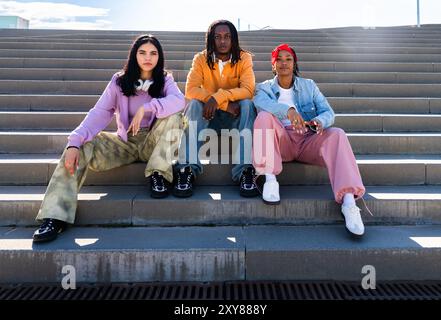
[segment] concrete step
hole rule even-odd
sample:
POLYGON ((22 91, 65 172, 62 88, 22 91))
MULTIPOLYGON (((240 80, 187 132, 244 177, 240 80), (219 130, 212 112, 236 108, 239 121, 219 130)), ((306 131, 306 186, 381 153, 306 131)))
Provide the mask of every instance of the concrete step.
MULTIPOLYGON (((304 37, 302 38, 335 39, 359 39, 363 38, 376 40, 382 38, 402 39, 427 38, 435 39, 439 37, 438 29, 428 30, 424 31, 420 29, 416 30, 406 30, 406 29, 381 31, 373 30, 364 30, 360 28, 359 30, 343 31, 332 29, 300 30, 282 30, 278 31, 272 30, 267 30, 239 31, 240 38, 247 39, 259 39, 263 38, 268 40, 275 39, 282 39, 304 37)), ((166 31, 144 31, 146 30, 137 31, 123 32, 118 34, 113 32, 102 33, 94 33, 93 30, 88 30, 82 33, 77 33, 65 30, 59 34, 39 34, 38 36, 29 32, 30 31, 14 35, 8 34, 3 29, 1 33, 2 38, 11 41, 18 39, 37 39, 60 40, 67 39, 71 40, 104 41, 122 41, 134 38, 141 34, 150 33, 164 40, 179 40, 180 37, 185 40, 189 41, 198 39, 203 40, 205 37, 205 31, 196 32, 166 31)))
MULTIPOLYGON (((328 97, 441 97, 441 84, 383 84, 361 83, 317 83, 323 94, 328 97)), ((28 80, 0 80, 0 94, 76 94, 97 95, 102 93, 109 81, 76 81, 28 80)), ((185 82, 177 82, 181 92, 185 92, 185 82)))
MULTIPOLYGON (((306 30, 288 29, 270 29, 246 31, 241 31, 241 33, 252 34, 289 34, 295 32, 299 33, 318 34, 325 34, 334 33, 338 34, 355 33, 353 32, 362 33, 362 32, 372 34, 376 33, 380 34, 384 33, 399 34, 411 34, 430 33, 440 29, 439 24, 422 24, 419 28, 414 25, 405 26, 377 27, 374 29, 367 29, 363 27, 341 27, 317 29, 306 30)), ((113 35, 130 34, 141 32, 142 31, 126 30, 76 30, 54 29, 4 29, 1 34, 23 34, 38 35, 47 35, 66 34, 67 31, 76 34, 96 34, 104 35, 109 34, 113 35)), ((159 32, 165 35, 181 34, 180 31, 155 31, 151 30, 147 32, 159 32)), ((187 35, 204 34, 203 32, 191 31, 186 31, 181 33, 187 35)))
MULTIPOLYGON (((395 72, 341 72, 307 71, 303 71, 301 77, 313 79, 317 82, 322 83, 395 83, 418 84, 437 84, 441 83, 441 73, 437 73, 395 72)), ((0 78, 4 80, 53 80, 64 81, 62 80, 75 81, 79 80, 86 81, 108 81, 118 69, 58 69, 28 68, 0 68, 0 78)), ((185 82, 188 75, 189 70, 183 70, 169 69, 176 81, 185 82)), ((273 77, 272 71, 254 71, 257 82, 262 82, 273 77)))
MULTIPOLYGON (((109 81, 60 81, 38 80, 0 80, 0 93, 7 94, 31 94, 29 93, 38 94, 101 94, 109 81)), ((182 83, 179 87, 183 87, 182 83)))
MULTIPOLYGON (((330 72, 318 71, 302 71, 302 77, 312 79, 318 83, 366 83, 381 84, 388 83, 411 84, 437 84, 441 83, 441 73, 428 73, 400 72, 351 72, 347 71, 343 72, 329 71, 330 72)), ((268 79, 272 79, 274 76, 271 71, 254 71, 256 79, 256 82, 262 82, 268 79)), ((180 81, 185 82, 189 71, 187 70, 170 70, 172 73, 176 81, 180 81)), ((17 74, 16 69, 12 69, 8 74, 17 74)), ((24 78, 25 79, 32 79, 32 76, 24 78)), ((9 79, 6 74, 4 79, 9 79)), ((84 80, 89 80, 85 78, 84 80)))
MULTIPOLYGON (((329 97, 327 98, 336 113, 379 113, 390 114, 394 113, 399 114, 441 114, 441 98, 410 98, 370 97, 366 98, 360 97, 329 97)), ((95 104, 100 95, 59 95, 43 94, 39 95, 25 94, 0 94, 0 110, 5 111, 53 111, 74 112, 88 111, 95 104)))
MULTIPOLYGON (((441 132, 441 115, 430 114, 379 114, 359 113, 357 114, 336 114, 336 120, 334 125, 343 129, 347 132, 441 132)), ((40 130, 44 129, 53 130, 74 130, 78 125, 86 116, 87 112, 18 112, 12 111, 8 112, 0 111, 0 131, 9 130, 40 130)), ((115 120, 106 128, 109 130, 116 130, 115 120)))
MULTIPOLYGON (((342 39, 353 38, 362 39, 360 38, 371 39, 385 38, 400 39, 423 38, 439 39, 439 34, 440 28, 426 29, 405 28, 400 26, 399 28, 393 29, 389 27, 385 30, 360 28, 352 30, 345 30, 332 28, 328 28, 312 30, 296 30, 280 29, 243 31, 239 31, 239 35, 241 39, 253 39, 257 38, 274 39, 281 39, 303 37, 324 39, 337 38, 342 39)), ((13 33, 13 30, 2 30, 0 36, 7 41, 13 41, 19 39, 25 39, 30 41, 39 39, 56 40, 64 40, 62 39, 96 41, 100 40, 107 41, 122 41, 136 37, 141 34, 150 33, 164 40, 175 40, 184 39, 188 41, 198 39, 203 40, 205 37, 205 32, 188 31, 147 31, 143 30, 139 31, 124 31, 116 33, 114 30, 103 32, 105 30, 89 30, 78 33, 77 30, 59 30, 59 33, 42 33, 50 30, 24 30, 20 32, 13 33)))
MULTIPOLYGON (((407 63, 389 62, 385 63, 377 62, 340 62, 302 61, 300 67, 302 71, 309 71, 364 72, 441 72, 441 63, 407 63)), ((125 63, 125 59, 84 59, 62 58, 34 58, 0 57, 0 68, 50 68, 73 69, 103 69, 120 70, 125 63)), ((192 62, 192 59, 182 60, 176 60, 166 59, 166 69, 185 70, 190 70, 192 62)), ((253 67, 254 71, 266 71, 271 70, 271 64, 269 59, 265 61, 253 61, 253 67)))
POLYGON ((347 132, 426 132, 438 132, 441 125, 441 116, 432 114, 428 115, 394 114, 363 114, 337 114, 334 126, 342 128, 347 132))
MULTIPOLYGON (((369 112, 374 113, 416 113, 421 114, 436 113, 440 113, 441 98, 377 98, 373 97, 369 98, 351 97, 328 97, 328 100, 336 112, 357 113, 369 112)), ((7 111, 60 111, 64 112, 73 111, 77 112, 88 111, 95 103, 98 99, 100 95, 58 95, 6 94, 0 94, 0 110, 7 111)))
MULTIPOLYGON (((247 40, 240 39, 240 44, 242 48, 257 53, 271 52, 272 49, 282 43, 287 43, 302 52, 329 53, 345 52, 348 53, 412 53, 416 54, 427 53, 436 53, 437 45, 432 44, 439 43, 439 39, 435 39, 419 41, 414 42, 414 38, 407 41, 394 42, 392 38, 390 42, 372 41, 363 39, 356 42, 339 39, 332 41, 324 41, 318 38, 306 39, 296 39, 288 38, 277 40, 264 40, 256 38, 251 38, 247 40)), ((129 36, 123 40, 112 40, 104 39, 99 41, 92 39, 78 40, 72 39, 68 40, 64 39, 33 39, 19 38, 12 40, 5 39, 0 37, 0 42, 4 43, 3 49, 11 49, 17 47, 17 43, 24 43, 24 46, 30 49, 35 49, 39 47, 39 43, 47 43, 46 48, 57 50, 65 48, 84 50, 88 47, 89 50, 97 50, 102 49, 107 50, 128 51, 132 42, 129 36), (61 46, 58 44, 66 44, 66 46, 61 46)), ((175 40, 168 40, 160 39, 162 46, 166 51, 175 50, 180 47, 184 48, 183 51, 190 49, 194 52, 203 50, 205 47, 205 40, 187 40, 183 39, 175 40)))
POLYGON ((359 243, 350 242, 342 238, 341 227, 337 226, 303 227, 258 227, 245 228, 246 244, 246 271, 247 279, 259 280, 272 279, 282 280, 287 279, 308 280, 306 279, 350 280, 360 282, 367 273, 361 271, 365 265, 375 266, 377 280, 420 279, 440 279, 441 274, 440 270, 441 245, 439 240, 440 230, 435 226, 401 227, 367 227, 365 239, 359 243), (353 253, 348 254, 347 249, 353 253))
MULTIPOLYGON (((392 155, 399 154, 418 154, 433 155, 441 153, 441 133, 347 133, 348 137, 355 154, 388 154, 392 155)), ((68 132, 28 131, 0 131, 0 153, 48 154, 55 153, 61 153, 67 142, 68 132)))
MULTIPOLYGON (((441 159, 438 155, 434 156, 408 155, 356 155, 357 161, 365 185, 441 185, 441 159), (406 175, 401 174, 406 171, 406 175)), ((60 154, 0 154, 0 185, 47 185, 59 161, 60 154)), ((111 174, 107 172, 99 172, 89 171, 84 185, 145 185, 149 181, 144 177, 145 163, 139 162, 112 170, 111 174)), ((324 168, 295 162, 297 163, 285 163, 283 171, 277 179, 281 185, 329 185, 328 171, 324 168)), ((231 179, 232 164, 214 164, 202 159, 204 166, 204 174, 199 177, 196 182, 197 186, 210 186, 236 185, 231 179)))
MULTIPOLYGON (((342 97, 349 96, 393 96, 432 97, 441 97, 440 92, 435 84, 416 85, 406 85, 384 84, 379 85, 373 84, 333 83, 323 83, 319 84, 322 91, 326 96, 338 96, 342 97)), ((0 93, 5 94, 82 94, 90 95, 96 94, 101 94, 108 81, 74 81, 28 80, 0 80, 0 93)), ((185 89, 185 82, 178 82, 179 87, 183 92, 185 89)))
POLYGON ((100 95, 80 95, 38 94, 34 95, 30 94, 22 94, 0 94, 0 110, 43 111, 87 111, 94 106, 100 95))
POLYGON ((358 97, 329 97, 328 100, 335 112, 342 113, 367 113, 402 114, 406 113, 423 114, 434 114, 441 113, 441 99, 435 98, 397 98, 375 97, 364 98, 358 97))
MULTIPOLYGON (((299 61, 325 61, 348 62, 427 62, 431 63, 436 62, 441 62, 441 56, 438 54, 382 54, 379 53, 371 54, 321 53, 299 53, 299 61)), ((18 51, 15 49, 0 49, 0 57, 47 58, 71 58, 94 59, 125 59, 127 56, 127 50, 121 51, 97 50, 30 50, 18 51)), ((165 52, 166 59, 174 60, 190 60, 194 57, 195 51, 185 52, 171 51, 173 52, 165 52)), ((266 53, 253 53, 253 61, 268 61, 270 52, 266 53)))
POLYGON ((65 237, 56 243, 35 247, 31 243, 31 229, 16 229, 12 231, 4 228, 0 228, 0 259, 2 266, 0 282, 54 282, 62 279, 62 269, 64 265, 73 265, 76 269, 76 281, 87 282, 93 279, 97 282, 119 282, 125 279, 132 281, 166 281, 174 279, 180 281, 223 281, 237 279, 245 279, 245 267, 243 229, 235 227, 219 227, 212 228, 77 228, 66 231, 65 237), (30 270, 29 263, 38 257, 44 260, 43 264, 36 262, 30 270), (118 243, 110 241, 111 233, 118 243))
MULTIPOLYGON (((51 130, 72 130, 76 128, 86 116, 87 112, 0 112, 0 130, 12 130, 16 129, 23 130, 40 130, 44 128, 51 130)), ((107 128, 107 130, 112 130, 116 131, 116 127, 115 116, 112 122, 107 128)))
MULTIPOLYGON (((384 34, 371 36, 359 33, 346 36, 331 34, 322 35, 306 34, 293 34, 281 35, 240 33, 239 38, 241 45, 253 44, 254 45, 260 45, 264 44, 270 46, 282 43, 310 43, 326 45, 347 45, 345 46, 362 45, 367 46, 371 44, 378 46, 387 46, 394 45, 398 46, 431 45, 435 46, 441 39, 438 33, 411 35, 396 37, 396 34, 384 34)), ((44 37, 31 37, 27 36, 17 37, 2 37, 0 42, 15 42, 19 41, 24 42, 64 42, 69 41, 87 43, 125 43, 134 40, 138 35, 146 33, 144 32, 134 34, 116 35, 69 35, 44 37)), ((173 35, 162 35, 156 34, 162 45, 177 43, 184 40, 188 45, 200 44, 204 44, 205 40, 205 33, 201 33, 197 35, 186 35, 178 32, 173 35)))
MULTIPOLYGON (((246 31, 240 31, 241 34, 262 34, 266 35, 279 34, 284 35, 294 33, 313 35, 322 34, 348 34, 352 33, 361 34, 406 34, 411 35, 426 34, 430 34, 440 30, 440 24, 423 24, 419 27, 414 25, 379 27, 372 28, 358 27, 341 27, 314 29, 306 30, 300 29, 270 29, 246 31)), ((139 32, 144 32, 157 33, 169 36, 178 34, 187 35, 204 35, 204 32, 192 31, 169 31, 151 30, 147 31, 131 30, 77 30, 55 29, 3 29, 1 35, 16 35, 21 36, 25 35, 40 36, 50 35, 51 36, 71 34, 80 35, 99 35, 103 37, 107 35, 117 36, 118 35, 128 35, 139 34, 139 32)))
MULTIPOLYGON (((125 226, 170 226, 223 225, 232 226, 255 225, 308 225, 343 224, 339 206, 335 201, 330 186, 322 186, 282 186, 280 190, 281 202, 278 206, 265 205, 260 197, 252 198, 243 198, 239 196, 238 186, 206 186, 196 188, 191 198, 180 199, 170 196, 164 199, 152 199, 148 186, 86 186, 80 190, 75 225, 125 226)), ((438 232, 441 221, 441 186, 368 186, 364 199, 373 216, 369 215, 361 201, 358 205, 362 210, 362 218, 366 225, 404 225, 427 224, 438 225, 438 232)), ((46 190, 46 186, 0 186, 0 226, 35 226, 39 224, 35 220, 46 190)))
POLYGON ((75 268, 76 281, 80 283, 176 281, 282 280, 325 280, 361 282, 365 274, 362 267, 370 265, 375 267, 377 281, 406 280, 440 280, 441 274, 439 228, 431 226, 368 227, 363 241, 356 242, 346 237, 342 226, 299 227, 289 226, 240 227, 138 228, 70 228, 54 242, 40 245, 33 245, 31 240, 33 229, 27 228, 10 229, 0 228, 0 259, 2 266, 1 283, 46 282, 60 282, 66 275, 62 267, 69 265, 75 268))
MULTIPOLYGON (((18 42, 2 42, 0 37, 0 49, 53 50, 94 50, 129 51, 132 42, 128 40, 120 43, 85 43, 78 41, 42 42, 31 42, 26 40, 18 42)), ((392 54, 441 54, 441 47, 397 47, 345 46, 335 46, 331 45, 317 46, 305 44, 301 45, 296 44, 295 49, 297 53, 374 53, 381 54, 385 53, 392 54)), ((168 43, 162 46, 165 52, 182 51, 195 53, 205 49, 205 42, 194 45, 183 44, 181 39, 173 43, 168 43)), ((275 46, 263 45, 259 45, 251 45, 243 46, 244 49, 255 53, 270 53, 275 46)))
MULTIPOLYGON (((306 30, 290 29, 273 29, 242 31, 238 31, 242 37, 247 36, 287 36, 291 35, 314 36, 346 36, 359 37, 362 35, 366 37, 370 36, 393 37, 415 37, 423 35, 428 36, 439 36, 440 27, 439 24, 424 24, 417 28, 415 25, 408 26, 386 27, 375 27, 375 29, 362 27, 348 27, 326 28, 306 30)), ((48 36, 51 37, 68 37, 71 35, 77 38, 97 38, 101 39, 108 38, 125 38, 131 36, 136 36, 142 33, 153 33, 162 37, 195 36, 204 37, 205 32, 199 31, 185 31, 137 30, 92 30, 38 29, 3 29, 0 34, 3 37, 35 37, 39 38, 48 36)))
MULTIPOLYGON (((426 48, 432 52, 438 48, 439 39, 421 38, 423 39, 405 38, 397 40, 392 37, 386 42, 375 39, 362 38, 354 42, 344 38, 335 38, 331 40, 325 38, 315 37, 301 38, 285 37, 269 39, 254 36, 252 37, 240 37, 240 44, 243 49, 263 47, 273 48, 281 43, 288 43, 296 48, 300 48, 311 47, 320 48, 320 52, 328 52, 327 49, 332 50, 333 47, 338 48, 344 51, 348 48, 366 48, 367 51, 361 50, 365 52, 380 52, 390 50, 397 53, 423 53, 426 48), (396 48, 404 48, 397 52, 396 48)), ((35 45, 38 49, 39 43, 46 43, 46 47, 62 49, 73 45, 77 48, 79 44, 83 49, 90 45, 90 49, 107 48, 111 46, 120 50, 127 50, 136 37, 127 36, 122 39, 79 39, 57 38, 41 38, 17 37, 9 38, 0 36, 0 42, 5 43, 4 48, 14 48, 16 43, 24 43, 25 47, 35 45), (66 46, 60 48, 59 44, 66 44, 66 46)), ((159 38, 163 47, 167 49, 172 46, 182 45, 182 41, 185 41, 185 48, 192 47, 196 50, 204 49, 205 43, 205 36, 191 39, 184 39, 179 34, 176 39, 159 38)), ((264 49, 257 49, 259 53, 269 51, 259 51, 264 49)), ((352 49, 348 49, 352 52, 352 49)))

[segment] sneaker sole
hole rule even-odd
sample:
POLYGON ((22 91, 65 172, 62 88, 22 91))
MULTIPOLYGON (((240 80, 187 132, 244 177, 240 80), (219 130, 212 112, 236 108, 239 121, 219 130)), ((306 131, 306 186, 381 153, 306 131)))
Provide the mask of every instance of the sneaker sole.
POLYGON ((269 201, 262 199, 265 204, 270 205, 278 205, 280 204, 280 200, 278 201, 269 201))
POLYGON ((363 238, 364 234, 360 235, 355 234, 350 231, 350 230, 345 227, 345 228, 347 232, 350 236, 352 239, 357 240, 361 240, 363 238))

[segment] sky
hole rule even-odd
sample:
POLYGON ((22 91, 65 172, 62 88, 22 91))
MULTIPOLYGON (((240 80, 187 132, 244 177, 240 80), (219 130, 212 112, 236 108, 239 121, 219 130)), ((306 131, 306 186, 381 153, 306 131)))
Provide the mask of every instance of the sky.
MULTIPOLYGON (((234 23, 241 31, 263 29, 308 29, 353 26, 369 27, 411 25, 416 25, 417 20, 416 15, 417 0, 282 0, 272 1, 244 0, 223 0, 218 2, 203 0, 112 0, 108 1, 88 0, 73 1, 69 0, 34 1, 30 0, 16 1, 0 1, 0 15, 17 15, 30 21, 30 29, 103 29, 149 31, 206 31, 209 24, 216 19, 227 19, 234 23)), ((441 0, 420 0, 420 24, 441 24, 441 0)))

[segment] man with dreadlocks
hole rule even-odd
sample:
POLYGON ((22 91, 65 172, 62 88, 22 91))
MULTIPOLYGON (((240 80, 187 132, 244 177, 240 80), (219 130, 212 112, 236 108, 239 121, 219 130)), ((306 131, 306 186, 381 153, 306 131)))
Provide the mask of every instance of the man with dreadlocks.
POLYGON ((196 176, 202 173, 202 166, 198 154, 203 141, 198 141, 199 133, 206 128, 214 129, 219 135, 220 129, 237 129, 240 133, 239 142, 232 150, 237 156, 240 149, 240 157, 232 170, 232 180, 240 182, 240 195, 246 197, 258 196, 258 191, 255 184, 255 170, 251 163, 252 141, 251 137, 253 125, 256 115, 255 109, 251 100, 254 94, 255 84, 255 79, 251 54, 240 47, 237 30, 231 22, 224 20, 218 20, 211 24, 206 34, 206 49, 194 56, 192 66, 187 77, 186 88, 186 98, 190 100, 185 113, 189 122, 189 126, 185 132, 185 139, 182 140, 179 157, 180 161, 175 167, 176 171, 176 182, 172 193, 178 197, 190 197, 193 193, 193 182, 196 176), (192 141, 197 142, 197 149, 191 147, 192 141), (250 139, 245 141, 247 133, 250 139))

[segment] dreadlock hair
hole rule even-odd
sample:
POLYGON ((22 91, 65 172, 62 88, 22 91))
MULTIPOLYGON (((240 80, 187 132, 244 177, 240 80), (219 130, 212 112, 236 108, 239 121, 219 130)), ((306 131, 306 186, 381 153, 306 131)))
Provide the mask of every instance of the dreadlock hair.
POLYGON ((152 72, 152 80, 153 82, 148 89, 148 93, 151 97, 158 98, 163 97, 163 90, 167 73, 164 69, 164 55, 162 47, 157 38, 150 34, 148 35, 140 35, 133 43, 123 70, 121 71, 122 75, 117 79, 117 83, 121 88, 124 95, 128 97, 137 95, 135 85, 139 79, 141 74, 141 70, 138 64, 136 56, 139 47, 146 43, 150 43, 154 45, 158 51, 158 61, 152 72))
POLYGON ((220 25, 225 25, 229 28, 231 36, 232 47, 231 48, 231 64, 233 65, 237 63, 240 59, 240 55, 242 51, 246 51, 240 47, 239 43, 239 39, 237 30, 231 22, 227 20, 217 20, 210 25, 206 34, 206 50, 207 56, 206 61, 210 69, 214 70, 214 63, 213 54, 215 51, 215 39, 214 39, 216 27, 220 25))

